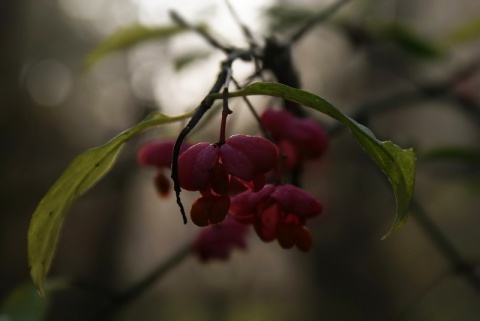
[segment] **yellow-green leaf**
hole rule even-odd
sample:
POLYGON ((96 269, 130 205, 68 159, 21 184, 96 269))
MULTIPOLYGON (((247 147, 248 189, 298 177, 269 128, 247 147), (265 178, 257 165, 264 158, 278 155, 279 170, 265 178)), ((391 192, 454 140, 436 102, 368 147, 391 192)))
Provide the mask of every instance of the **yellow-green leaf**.
POLYGON ((109 54, 119 50, 127 49, 143 41, 155 39, 166 39, 181 32, 188 30, 187 28, 177 25, 169 26, 149 27, 141 25, 133 25, 117 32, 106 38, 89 53, 84 62, 84 68, 89 69, 99 61, 109 54))
POLYGON ((39 203, 32 217, 28 233, 28 253, 31 276, 40 294, 45 296, 44 283, 45 277, 50 267, 65 214, 70 205, 87 191, 96 183, 107 174, 113 165, 127 140, 148 128, 181 120, 192 117, 193 111, 179 116, 171 117, 158 113, 154 113, 135 126, 123 132, 103 146, 88 150, 76 157, 39 203))
POLYGON ((446 35, 444 42, 445 44, 450 46, 462 44, 470 42, 476 40, 480 38, 480 16, 461 24, 449 33, 446 35))
POLYGON ((401 227, 407 220, 409 206, 412 200, 415 180, 415 163, 416 159, 413 150, 409 149, 402 149, 389 141, 379 141, 369 129, 344 114, 324 99, 311 93, 297 89, 292 88, 278 83, 255 83, 243 89, 229 94, 233 97, 255 95, 265 95, 279 97, 291 101, 296 102, 328 115, 346 125, 350 130, 358 142, 373 161, 384 172, 391 184, 396 199, 397 205, 396 217, 393 225, 390 230, 383 238, 387 237, 392 233, 401 227))

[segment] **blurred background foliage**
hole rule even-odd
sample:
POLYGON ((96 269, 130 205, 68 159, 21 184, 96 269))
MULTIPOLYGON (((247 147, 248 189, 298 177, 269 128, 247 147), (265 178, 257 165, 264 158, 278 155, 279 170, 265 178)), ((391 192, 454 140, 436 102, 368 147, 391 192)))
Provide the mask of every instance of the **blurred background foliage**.
MULTIPOLYGON (((252 234, 246 252, 235 252, 230 261, 200 264, 192 257, 172 271, 153 288, 111 317, 117 320, 473 320, 480 319, 479 292, 465 276, 475 273, 479 257, 480 172, 479 168, 480 90, 480 2, 475 0, 447 1, 356 0, 346 5, 326 23, 312 30, 294 46, 293 53, 304 89, 323 97, 348 114, 356 115, 382 139, 391 139, 403 147, 414 146, 419 156, 416 193, 416 205, 406 226, 387 240, 379 241, 393 220, 394 201, 385 178, 346 133, 332 130, 331 150, 321 161, 306 164, 302 185, 325 204, 325 214, 311 226, 316 244, 308 255, 280 249, 277 244, 263 244, 252 234), (457 271, 425 231, 418 213, 428 216, 472 270, 457 271)), ((159 200, 152 185, 153 173, 136 166, 135 152, 141 142, 156 137, 174 137, 182 127, 178 124, 154 130, 130 142, 112 173, 72 208, 66 220, 53 267, 51 289, 64 289, 59 276, 83 281, 82 286, 50 294, 47 302, 37 300, 29 282, 25 239, 29 220, 39 200, 76 154, 90 147, 99 146, 155 109, 174 116, 195 107, 208 90, 216 76, 221 55, 193 33, 183 33, 167 41, 145 41, 128 50, 114 52, 85 71, 85 58, 103 38, 131 25, 154 27, 171 23, 167 11, 174 8, 192 23, 203 23, 223 41, 245 47, 240 31, 222 1, 178 1, 174 4, 151 0, 77 0, 11 1, 0 1, 0 178, 0 294, 3 320, 66 320, 92 320, 105 305, 104 292, 125 289, 190 240, 200 230, 191 224, 184 226, 173 200, 159 200)), ((281 40, 332 1, 295 0, 231 1, 239 16, 259 37, 275 33, 281 40)), ((246 109, 235 100, 229 132, 255 133, 258 129, 246 109)), ((207 126, 190 137, 192 141, 212 140, 217 126, 207 126)), ((251 72, 250 66, 234 65, 240 79, 251 72)), ((257 98, 254 105, 262 108, 276 101, 257 98)), ((330 127, 335 124, 324 116, 313 115, 330 127)))

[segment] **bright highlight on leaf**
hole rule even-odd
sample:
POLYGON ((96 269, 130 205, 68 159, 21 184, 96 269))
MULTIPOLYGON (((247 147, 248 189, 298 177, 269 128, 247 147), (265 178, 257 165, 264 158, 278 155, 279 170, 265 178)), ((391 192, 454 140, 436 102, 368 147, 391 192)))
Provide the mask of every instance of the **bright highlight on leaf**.
POLYGON ((147 27, 142 25, 134 25, 117 32, 103 40, 97 47, 93 49, 84 61, 84 68, 88 70, 106 56, 114 52, 132 47, 137 44, 145 40, 162 39, 166 39, 181 32, 187 31, 188 29, 184 27, 175 25, 173 26, 147 27))
POLYGON ((87 151, 77 156, 40 202, 33 215, 28 232, 28 253, 31 276, 40 294, 45 297, 45 287, 44 280, 52 261, 65 213, 72 203, 86 192, 110 171, 125 143, 129 139, 148 128, 190 118, 194 112, 190 112, 179 116, 171 117, 158 113, 154 113, 135 126, 121 133, 105 145, 87 151))
POLYGON ((378 140, 368 128, 358 123, 344 114, 324 99, 311 93, 296 89, 277 83, 255 83, 243 89, 230 93, 230 97, 234 97, 254 95, 265 95, 279 97, 291 101, 296 102, 328 115, 346 125, 350 130, 358 142, 369 156, 384 173, 390 181, 397 203, 397 211, 395 220, 391 229, 383 238, 390 236, 393 232, 399 229, 407 220, 409 206, 412 200, 415 180, 415 155, 412 149, 404 150, 389 141, 383 142, 378 140))

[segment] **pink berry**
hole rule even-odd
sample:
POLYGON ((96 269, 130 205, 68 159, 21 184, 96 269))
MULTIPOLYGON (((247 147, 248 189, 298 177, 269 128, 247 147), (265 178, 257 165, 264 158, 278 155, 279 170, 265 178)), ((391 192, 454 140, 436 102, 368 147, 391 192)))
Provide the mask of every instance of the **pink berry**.
POLYGON ((290 185, 276 186, 266 185, 262 190, 256 193, 251 191, 244 192, 234 197, 231 202, 230 211, 234 218, 240 222, 253 224, 256 232, 263 241, 268 242, 277 239, 280 244, 283 248, 290 248, 296 246, 303 251, 308 251, 312 244, 312 239, 310 233, 305 227, 306 220, 320 214, 322 210, 322 205, 310 194, 297 187, 290 185))
POLYGON ((246 243, 245 238, 248 230, 248 226, 237 222, 231 218, 228 218, 220 224, 208 227, 202 230, 197 237, 194 244, 193 250, 200 260, 204 262, 213 259, 225 260, 229 258, 232 251, 235 247, 242 249, 246 247, 246 243))
MULTIPOLYGON (((218 223, 205 214, 207 208, 212 208, 216 206, 215 202, 220 202, 219 196, 225 196, 229 199, 231 188, 239 182, 243 185, 253 190, 259 190, 265 185, 265 173, 273 169, 279 156, 276 146, 268 140, 260 137, 244 135, 234 135, 221 144, 199 143, 186 150, 179 158, 179 180, 182 188, 192 191, 200 191, 203 195, 192 207, 191 212, 192 220, 196 224, 201 226, 218 223), (193 217, 198 218, 194 221, 193 217)), ((224 218, 228 209, 222 213, 224 218)), ((223 203, 219 203, 219 207, 223 208, 223 203)))

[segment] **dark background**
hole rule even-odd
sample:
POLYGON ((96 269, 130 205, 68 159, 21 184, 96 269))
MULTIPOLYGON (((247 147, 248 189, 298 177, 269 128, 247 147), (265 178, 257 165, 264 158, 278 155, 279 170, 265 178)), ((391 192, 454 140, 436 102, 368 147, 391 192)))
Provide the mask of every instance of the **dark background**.
MULTIPOLYGON (((417 222, 414 211, 406 226, 385 241, 380 240, 394 220, 395 204, 388 182, 347 133, 343 132, 332 136, 330 152, 321 160, 306 164, 302 185, 325 204, 325 214, 310 225, 315 242, 313 250, 306 255, 296 250, 284 251, 276 244, 263 244, 251 233, 247 251, 235 252, 230 261, 201 265, 193 257, 186 260, 143 296, 115 316, 122 320, 476 320, 480 317, 480 297, 463 273, 458 273, 417 222)), ((221 56, 211 55, 197 70, 192 66, 177 72, 167 68, 194 36, 166 43, 143 44, 130 52, 116 53, 86 73, 81 67, 84 57, 105 35, 136 21, 137 5, 135 1, 99 2, 89 10, 82 11, 82 1, 4 1, 0 1, 0 282, 0 298, 5 298, 18 284, 29 281, 25 239, 30 218, 42 196, 76 155, 88 148, 101 145, 122 130, 138 122, 145 113, 157 108, 174 115, 195 106, 213 82, 221 56), (64 10, 65 2, 79 7, 77 16, 64 10), (184 107, 176 96, 188 97, 184 107)), ((348 21, 356 25, 395 20, 408 24, 424 38, 440 44, 455 26, 479 16, 480 1, 356 1, 342 9, 332 22, 314 29, 294 47, 294 56, 305 89, 322 96, 347 113, 354 113, 362 103, 417 88, 417 83, 433 84, 446 81, 459 69, 478 59, 480 49, 478 40, 453 46, 439 59, 424 59, 403 52, 389 42, 349 38, 339 22, 348 21)), ((140 142, 154 136, 175 136, 181 126, 173 125, 142 136, 129 143, 111 174, 71 208, 65 221, 51 275, 79 278, 99 289, 123 289, 140 278, 196 235, 198 228, 183 226, 173 200, 161 201, 155 195, 151 181, 154 174, 135 165, 135 151, 140 142)), ((478 112, 480 76, 474 75, 459 85, 474 106, 470 111, 456 101, 442 97, 419 99, 398 108, 361 119, 382 139, 391 139, 403 147, 414 146, 419 156, 415 197, 426 213, 463 258, 474 266, 479 261, 478 235, 480 201, 478 167, 464 166, 464 162, 426 161, 422 155, 436 146, 460 146, 479 151, 479 127, 478 112)), ((52 298, 47 320, 91 320, 105 302, 97 294, 74 288, 52 298)), ((256 126, 239 106, 230 131, 255 132, 256 126)), ((295 6, 301 17, 326 5, 322 1, 280 2, 281 6, 295 6)), ((257 15, 266 29, 272 20, 281 34, 288 21, 257 15)), ((222 13, 222 2, 213 2, 198 11, 222 13)), ((206 130, 193 139, 208 140, 216 133, 206 130)), ((199 51, 211 49, 198 38, 199 51)), ((325 117, 314 115, 329 126, 334 124, 325 117)), ((272 101, 258 100, 259 108, 272 101)))

